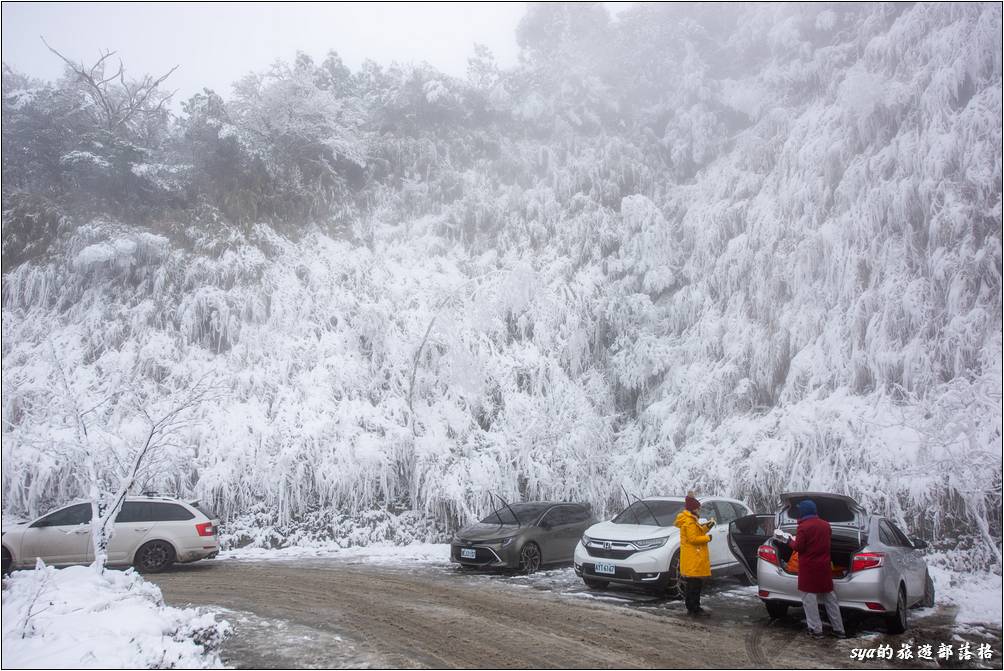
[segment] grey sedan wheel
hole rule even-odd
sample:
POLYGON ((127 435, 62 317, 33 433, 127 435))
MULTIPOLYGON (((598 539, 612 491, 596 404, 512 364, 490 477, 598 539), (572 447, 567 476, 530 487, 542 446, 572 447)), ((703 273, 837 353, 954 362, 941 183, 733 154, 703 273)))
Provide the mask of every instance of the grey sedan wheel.
POLYGON ((533 542, 529 542, 521 548, 520 557, 520 563, 519 567, 522 572, 527 573, 533 573, 540 569, 541 565, 541 555, 539 547, 533 542))
POLYGON ((162 541, 152 541, 143 545, 137 552, 134 559, 134 565, 140 572, 147 573, 156 573, 164 570, 168 568, 173 564, 175 557, 173 548, 169 543, 162 541))

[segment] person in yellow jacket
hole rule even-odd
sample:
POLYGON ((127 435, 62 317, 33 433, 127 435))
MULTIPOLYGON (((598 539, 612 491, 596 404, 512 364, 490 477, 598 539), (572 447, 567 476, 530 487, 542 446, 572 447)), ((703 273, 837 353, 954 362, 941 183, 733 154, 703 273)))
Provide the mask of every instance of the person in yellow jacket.
POLYGON ((679 513, 674 524, 680 529, 680 576, 685 582, 685 602, 688 613, 695 616, 709 615, 700 605, 700 599, 703 583, 703 579, 711 575, 708 544, 711 540, 710 530, 715 524, 714 519, 701 525, 697 514, 702 504, 690 492, 685 499, 685 509, 679 513))

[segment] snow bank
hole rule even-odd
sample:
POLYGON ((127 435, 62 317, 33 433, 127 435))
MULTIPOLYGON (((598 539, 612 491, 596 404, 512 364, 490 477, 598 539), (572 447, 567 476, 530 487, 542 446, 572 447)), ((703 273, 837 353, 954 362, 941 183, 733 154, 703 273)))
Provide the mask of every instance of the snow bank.
POLYGON ((98 576, 91 567, 77 566, 59 570, 41 565, 34 571, 16 572, 4 581, 2 608, 2 664, 5 668, 214 668, 222 666, 217 649, 230 628, 226 622, 216 622, 213 614, 197 609, 165 606, 159 587, 146 581, 131 569, 123 572, 108 571, 98 576))
POLYGON ((937 603, 950 603, 958 608, 955 618, 957 622, 967 624, 993 624, 998 627, 1004 618, 1001 605, 1004 600, 1004 580, 1001 575, 989 572, 963 573, 954 571, 944 567, 929 563, 929 569, 935 584, 937 603))

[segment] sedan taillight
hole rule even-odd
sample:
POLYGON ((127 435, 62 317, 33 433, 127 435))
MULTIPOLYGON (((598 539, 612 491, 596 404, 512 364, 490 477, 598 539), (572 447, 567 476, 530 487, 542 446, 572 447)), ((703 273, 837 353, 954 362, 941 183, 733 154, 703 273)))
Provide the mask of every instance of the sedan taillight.
POLYGON ((215 535, 215 530, 212 522, 208 522, 204 523, 200 523, 195 525, 198 535, 203 537, 215 535))
POLYGON ((884 553, 860 553, 853 556, 851 562, 851 572, 855 572, 868 569, 880 567, 883 565, 884 553))
POLYGON ((776 566, 780 564, 779 563, 776 549, 771 545, 765 544, 760 546, 759 547, 757 553, 758 557, 776 566))

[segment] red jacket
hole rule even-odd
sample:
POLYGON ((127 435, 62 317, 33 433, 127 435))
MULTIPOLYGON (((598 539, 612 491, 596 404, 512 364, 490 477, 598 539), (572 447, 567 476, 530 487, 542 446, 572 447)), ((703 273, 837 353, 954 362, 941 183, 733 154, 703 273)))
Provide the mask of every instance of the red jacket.
POLYGON ((795 538, 789 545, 799 553, 798 590, 802 592, 823 593, 834 591, 831 570, 831 527, 827 521, 814 516, 799 521, 795 538))

